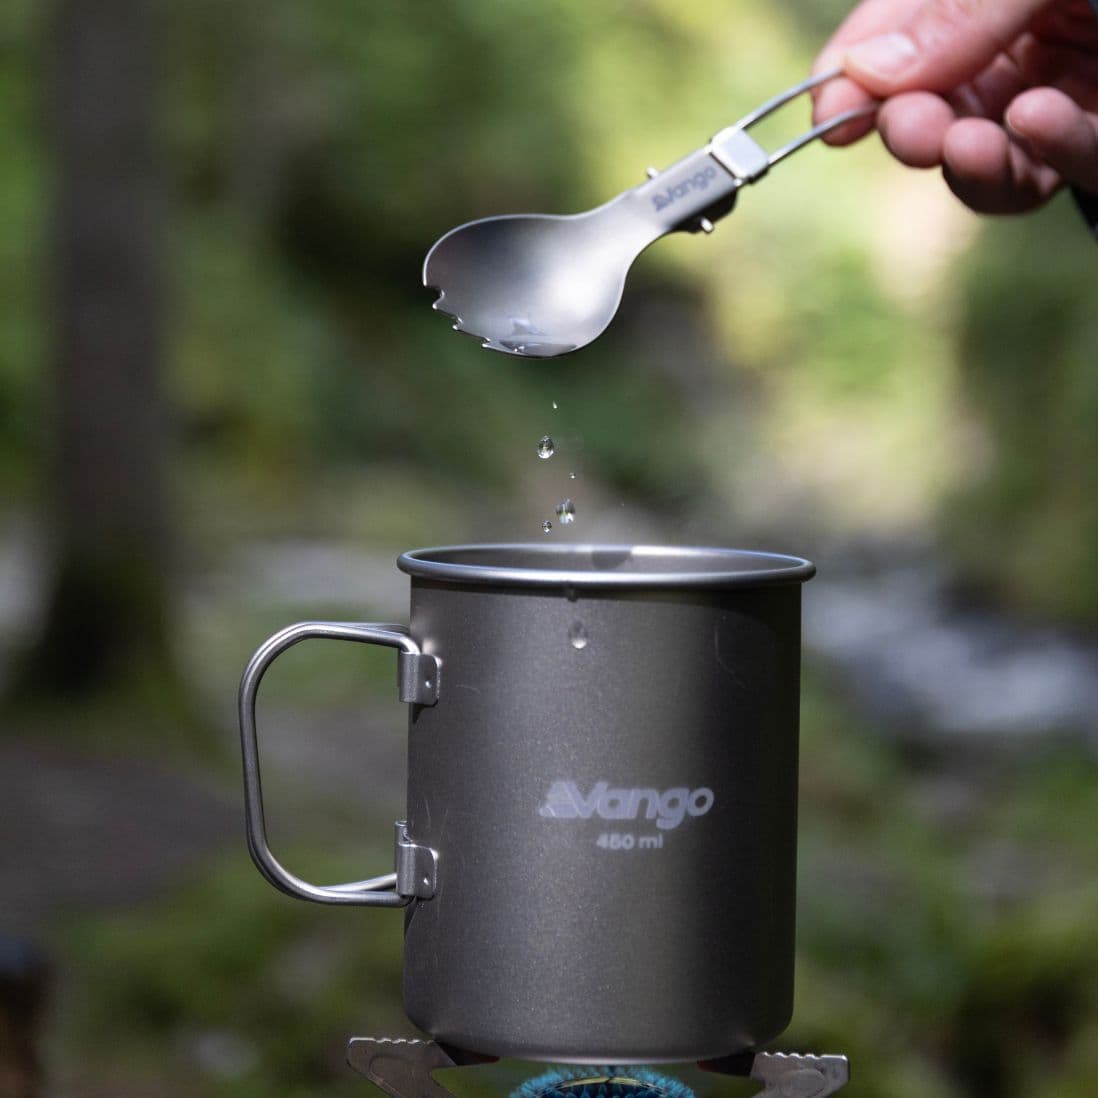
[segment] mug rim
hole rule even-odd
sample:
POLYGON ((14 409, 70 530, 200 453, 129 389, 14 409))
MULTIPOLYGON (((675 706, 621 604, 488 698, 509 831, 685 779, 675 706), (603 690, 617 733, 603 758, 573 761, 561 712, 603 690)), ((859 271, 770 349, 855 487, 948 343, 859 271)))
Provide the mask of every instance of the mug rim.
POLYGON ((527 587, 630 588, 701 588, 757 587, 805 583, 815 575, 816 566, 805 558, 765 551, 724 548, 565 543, 488 543, 444 546, 406 551, 397 559, 398 568, 413 577, 451 583, 527 587), (622 569, 626 562, 634 567, 622 569))

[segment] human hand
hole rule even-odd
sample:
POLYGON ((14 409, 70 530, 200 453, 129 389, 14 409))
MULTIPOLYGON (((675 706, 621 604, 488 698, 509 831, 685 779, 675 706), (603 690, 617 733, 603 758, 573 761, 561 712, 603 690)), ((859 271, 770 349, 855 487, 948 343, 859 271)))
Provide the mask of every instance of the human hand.
MULTIPOLYGON (((1098 16, 1088 0, 861 0, 815 61, 815 72, 842 65, 847 76, 824 85, 815 94, 814 120, 818 123, 875 98, 883 100, 875 124, 887 148, 903 164, 924 169, 941 165, 948 186, 970 208, 984 213, 1019 213, 1041 206, 1064 182, 1098 195, 1098 16)), ((856 120, 830 133, 828 142, 841 146, 857 140, 874 128, 872 120, 856 120)))

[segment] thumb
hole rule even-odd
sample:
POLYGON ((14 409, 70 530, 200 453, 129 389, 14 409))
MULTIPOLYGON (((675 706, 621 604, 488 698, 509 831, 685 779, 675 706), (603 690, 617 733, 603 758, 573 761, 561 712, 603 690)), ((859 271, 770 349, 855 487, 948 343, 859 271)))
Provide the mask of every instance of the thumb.
POLYGON ((947 92, 977 75, 1027 28, 1036 13, 1049 5, 1049 0, 922 0, 914 11, 895 31, 858 43, 849 49, 844 59, 846 74, 873 94, 883 98, 909 89, 947 92))

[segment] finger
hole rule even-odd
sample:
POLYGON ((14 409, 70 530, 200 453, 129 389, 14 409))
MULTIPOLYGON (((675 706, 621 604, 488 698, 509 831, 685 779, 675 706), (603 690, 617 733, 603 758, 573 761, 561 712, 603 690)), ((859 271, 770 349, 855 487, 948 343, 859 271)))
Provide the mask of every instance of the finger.
POLYGON ((854 44, 898 28, 904 23, 911 10, 913 0, 863 0, 846 17, 820 52, 813 67, 814 73, 840 65, 848 49, 854 44))
POLYGON ((1009 103, 1028 86, 1024 80, 1017 65, 1011 57, 1001 53, 981 72, 974 77, 970 84, 975 109, 967 113, 984 117, 1000 122, 1009 103))
POLYGON ((987 119, 960 119, 947 131, 943 143, 943 174, 949 186, 961 201, 977 212, 996 214, 1018 213, 1033 209, 1045 202, 1059 186, 1059 177, 1053 169, 1032 159, 1020 146, 1012 141, 1002 127, 987 119))
MULTIPOLYGON (((874 100, 859 86, 848 80, 838 78, 821 87, 819 97, 813 108, 813 124, 817 125, 844 112, 872 104, 874 100)), ((874 126, 873 116, 868 116, 852 120, 823 135, 824 143, 836 146, 848 145, 860 139, 873 130, 874 126)))
POLYGON ((1067 181, 1088 191, 1098 193, 1098 116, 1085 112, 1070 98, 1058 90, 1050 88, 1036 88, 1019 95, 1008 108, 1006 116, 1007 125, 1023 142, 1027 151, 1057 172, 1067 181))
POLYGON ((1007 105, 1027 86, 1014 60, 1006 54, 1000 54, 990 65, 972 80, 943 95, 958 117, 988 118, 1000 124, 1007 105))
POLYGON ((1053 86, 1069 96, 1087 111, 1098 111, 1098 19, 1091 18, 1095 28, 1095 44, 1089 48, 1077 41, 1066 42, 1030 34, 1022 35, 1009 51, 1016 64, 1025 84, 1030 87, 1053 86))
MULTIPOLYGON (((865 0, 850 13, 817 57, 812 68, 814 74, 841 67, 846 50, 855 42, 872 37, 900 24, 912 0, 865 0)), ((867 105, 873 101, 873 97, 851 79, 838 78, 813 91, 813 124, 819 124, 847 110, 867 105)), ((872 119, 859 119, 841 127, 825 136, 823 140, 832 145, 845 145, 862 137, 873 129, 872 119)))
POLYGON ((888 150, 903 164, 917 168, 929 168, 939 166, 942 162, 944 141, 947 132, 957 119, 952 107, 941 97, 929 92, 908 92, 889 99, 878 112, 877 127, 888 150))
POLYGON ((1035 14, 1048 5, 1045 0, 924 0, 910 16, 885 33, 849 47, 843 60, 848 75, 878 98, 913 89, 947 91, 970 80, 988 66, 997 54, 1004 52, 1027 27, 1035 14))

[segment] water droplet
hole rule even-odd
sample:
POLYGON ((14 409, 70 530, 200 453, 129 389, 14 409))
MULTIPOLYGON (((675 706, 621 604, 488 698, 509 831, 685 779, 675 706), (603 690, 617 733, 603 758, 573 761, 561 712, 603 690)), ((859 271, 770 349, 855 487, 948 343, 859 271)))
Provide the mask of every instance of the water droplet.
POLYGON ((544 520, 541 527, 544 533, 548 534, 552 529, 553 523, 549 520, 544 520))
POLYGON ((582 623, 576 622, 571 627, 569 631, 569 636, 572 647, 578 650, 582 650, 587 646, 588 638, 582 623))
POLYGON ((553 440, 550 436, 545 436, 540 439, 537 448, 538 457, 544 460, 550 458, 555 452, 555 446, 553 440))
POLYGON ((560 522, 565 525, 572 524, 575 520, 575 508, 573 502, 570 498, 566 498, 556 506, 555 511, 560 522))
POLYGON ((576 479, 576 473, 574 472, 570 472, 569 475, 569 479, 573 479, 572 480, 576 479))
POLYGON ((555 400, 553 401, 552 402, 552 407, 553 411, 558 410, 559 405, 555 400))

